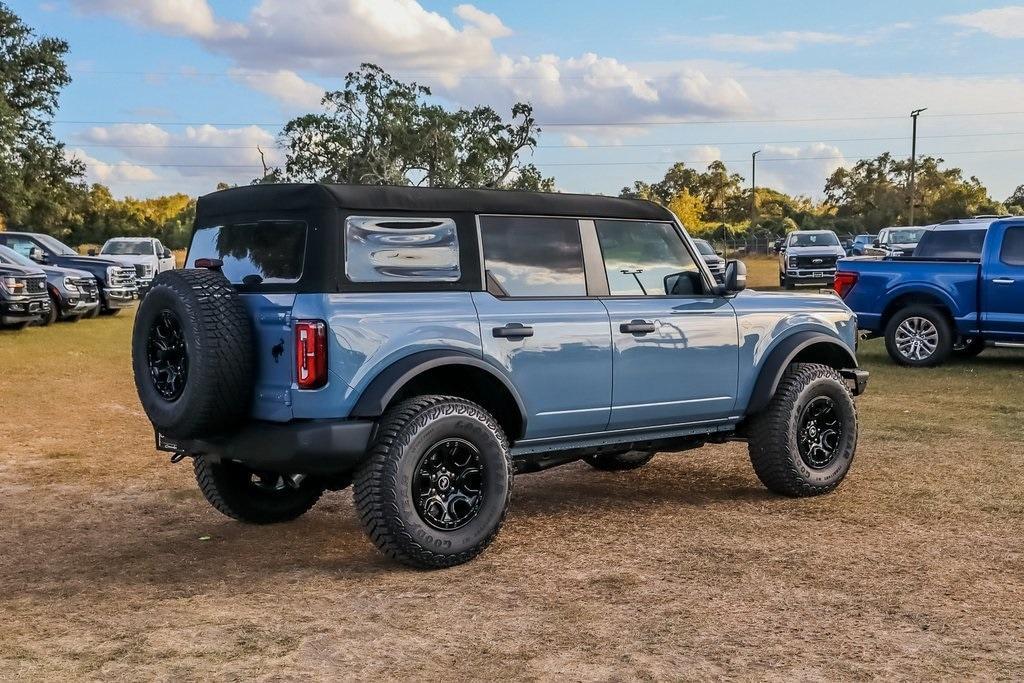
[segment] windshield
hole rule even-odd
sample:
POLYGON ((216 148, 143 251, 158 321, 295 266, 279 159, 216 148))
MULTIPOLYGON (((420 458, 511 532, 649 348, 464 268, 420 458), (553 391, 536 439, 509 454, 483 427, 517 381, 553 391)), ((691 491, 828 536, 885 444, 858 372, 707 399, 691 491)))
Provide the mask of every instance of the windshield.
POLYGON ((19 253, 8 247, 0 245, 0 262, 4 262, 16 265, 37 268, 37 264, 27 257, 19 253))
POLYGON ((819 233, 795 233, 790 236, 789 246, 794 247, 835 246, 840 246, 840 242, 834 233, 830 232, 823 232, 819 233))
POLYGON ((113 240, 105 243, 100 253, 111 255, 128 255, 149 256, 154 254, 154 250, 153 243, 148 241, 113 240))
POLYGON ((694 240, 695 245, 698 251, 702 255, 713 256, 717 254, 714 249, 707 241, 698 239, 699 240, 694 240))
POLYGON ((40 234, 35 236, 37 240, 43 244, 45 248, 54 254, 58 255, 77 256, 77 252, 53 237, 44 234, 40 234))
POLYGON ((918 243, 926 230, 919 228, 913 229, 902 229, 889 231, 885 242, 892 244, 914 244, 918 243))

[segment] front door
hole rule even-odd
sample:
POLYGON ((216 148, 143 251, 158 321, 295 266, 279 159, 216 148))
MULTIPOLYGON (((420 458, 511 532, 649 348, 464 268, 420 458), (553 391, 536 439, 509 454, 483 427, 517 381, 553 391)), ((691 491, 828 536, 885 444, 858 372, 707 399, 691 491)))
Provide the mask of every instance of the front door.
POLYGON ((720 419, 730 416, 736 403, 738 371, 738 337, 735 311, 727 298, 711 293, 710 283, 674 225, 669 223, 604 220, 595 221, 608 281, 609 295, 602 299, 610 314, 613 349, 613 394, 609 430, 676 425, 720 419))
MULTIPOLYGON (((986 337, 997 341, 1024 342, 1024 226, 1011 226, 1004 229, 1001 236, 999 227, 991 228, 987 237, 987 241, 1003 239, 997 253, 985 256, 987 262, 983 264, 982 293, 982 330, 986 337)), ((985 254, 991 251, 986 248, 985 254)))
POLYGON ((611 403, 612 357, 608 313, 599 299, 588 297, 579 224, 576 219, 491 216, 479 218, 487 291, 472 294, 479 317, 484 358, 503 368, 517 388, 528 412, 525 439, 543 439, 603 431, 607 423, 611 403))

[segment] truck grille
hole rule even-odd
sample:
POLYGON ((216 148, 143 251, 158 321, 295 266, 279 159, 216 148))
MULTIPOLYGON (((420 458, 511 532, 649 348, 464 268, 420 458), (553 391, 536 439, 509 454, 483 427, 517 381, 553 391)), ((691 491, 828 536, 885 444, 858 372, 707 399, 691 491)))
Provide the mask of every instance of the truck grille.
POLYGON ((98 297, 98 287, 95 278, 76 278, 71 281, 79 290, 81 299, 88 302, 95 301, 98 297))
POLYGON ((38 294, 46 292, 46 280, 44 276, 40 276, 38 277, 30 277, 26 278, 26 294, 38 294))
POLYGON ((838 257, 833 254, 828 256, 796 256, 796 267, 800 269, 810 269, 814 270, 823 269, 835 269, 838 257))
POLYGON ((135 264, 135 274, 137 279, 142 279, 146 277, 148 268, 146 265, 140 264, 135 264))
POLYGON ((132 288, 137 286, 136 275, 136 267, 124 266, 116 269, 110 277, 109 287, 117 289, 124 288, 132 288))

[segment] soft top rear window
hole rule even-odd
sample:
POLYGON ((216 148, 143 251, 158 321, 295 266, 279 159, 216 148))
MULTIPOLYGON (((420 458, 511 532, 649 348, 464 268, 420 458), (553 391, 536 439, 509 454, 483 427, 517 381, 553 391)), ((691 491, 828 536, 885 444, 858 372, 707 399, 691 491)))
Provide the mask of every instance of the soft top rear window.
POLYGON ((203 258, 220 259, 223 263, 223 273, 231 283, 250 285, 284 283, 294 283, 301 277, 303 270, 307 228, 306 223, 299 221, 261 221, 202 227, 195 231, 188 254, 186 268, 193 268, 196 259, 203 258))
POLYGON ((916 258, 944 258, 967 259, 980 259, 986 235, 986 230, 940 230, 926 231, 912 255, 916 258))

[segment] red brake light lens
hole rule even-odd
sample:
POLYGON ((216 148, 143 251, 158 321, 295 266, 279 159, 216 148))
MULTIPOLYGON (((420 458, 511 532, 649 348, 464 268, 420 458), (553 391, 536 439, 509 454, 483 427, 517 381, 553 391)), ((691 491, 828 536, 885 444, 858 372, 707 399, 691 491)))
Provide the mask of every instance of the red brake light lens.
POLYGON ((295 325, 296 365, 296 376, 299 389, 316 389, 324 386, 327 382, 327 353, 326 324, 321 321, 297 321, 295 325))
POLYGON ((834 278, 833 288, 840 297, 845 299, 846 296, 856 283, 858 279, 858 273, 850 272, 837 271, 834 278))

